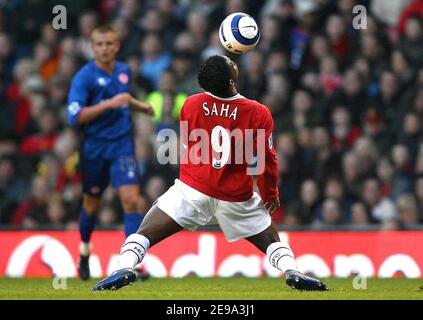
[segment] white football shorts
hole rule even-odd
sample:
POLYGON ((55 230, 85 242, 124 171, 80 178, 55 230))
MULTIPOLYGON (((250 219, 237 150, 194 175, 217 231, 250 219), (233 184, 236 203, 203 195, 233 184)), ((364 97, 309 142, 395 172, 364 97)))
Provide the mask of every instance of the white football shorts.
POLYGON ((206 195, 189 186, 176 178, 174 185, 158 199, 156 203, 158 207, 185 229, 195 231, 199 226, 212 225, 218 224, 224 233, 227 240, 231 242, 258 234, 268 228, 271 224, 271 218, 269 213, 264 206, 261 197, 255 192, 250 200, 242 202, 232 202, 220 200, 206 195))

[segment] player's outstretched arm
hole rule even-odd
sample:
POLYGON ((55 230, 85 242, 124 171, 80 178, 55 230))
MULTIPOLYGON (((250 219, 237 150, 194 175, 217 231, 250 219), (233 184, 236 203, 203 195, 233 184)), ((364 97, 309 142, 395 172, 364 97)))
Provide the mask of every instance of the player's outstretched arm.
POLYGON ((153 107, 149 104, 139 101, 131 96, 129 93, 120 93, 111 98, 92 106, 82 108, 79 113, 77 120, 77 124, 80 125, 93 121, 106 111, 112 109, 119 108, 126 105, 131 105, 135 107, 135 108, 144 112, 151 116, 154 115, 153 107))
POLYGON ((262 118, 259 125, 259 128, 265 129, 265 141, 264 145, 265 157, 265 165, 263 173, 257 177, 257 185, 261 196, 269 213, 271 214, 277 211, 280 205, 279 201, 278 178, 278 162, 273 144, 272 133, 274 126, 272 117, 268 109, 265 107, 261 113, 262 118))
POLYGON ((143 112, 151 116, 154 116, 154 110, 151 104, 140 101, 132 97, 131 97, 129 102, 135 109, 143 112))
POLYGON ((101 102, 95 105, 87 107, 82 108, 78 116, 77 124, 79 125, 87 123, 93 121, 106 111, 112 109, 121 107, 129 104, 130 99, 133 98, 127 93, 122 93, 116 95, 112 98, 101 102))

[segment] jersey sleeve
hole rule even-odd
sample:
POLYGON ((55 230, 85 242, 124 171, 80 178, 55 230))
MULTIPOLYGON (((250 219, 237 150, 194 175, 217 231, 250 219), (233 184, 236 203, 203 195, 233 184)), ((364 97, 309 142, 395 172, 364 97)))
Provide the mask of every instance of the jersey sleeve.
POLYGON ((279 196, 278 183, 278 162, 276 157, 276 153, 273 144, 273 138, 272 133, 274 126, 273 119, 271 113, 264 105, 262 111, 260 112, 261 116, 261 120, 258 129, 265 129, 265 142, 264 146, 265 164, 264 171, 258 176, 257 183, 258 188, 261 196, 264 202, 275 199, 279 196))
POLYGON ((89 94, 89 81, 84 73, 80 72, 76 74, 72 81, 68 97, 67 112, 67 116, 69 123, 73 126, 77 125, 79 115, 83 107, 87 106, 89 94))
POLYGON ((188 161, 188 147, 189 143, 188 140, 189 134, 189 130, 188 121, 186 120, 186 116, 184 110, 187 108, 184 108, 187 103, 188 99, 184 102, 180 114, 180 143, 182 148, 182 154, 181 163, 187 163, 188 161))

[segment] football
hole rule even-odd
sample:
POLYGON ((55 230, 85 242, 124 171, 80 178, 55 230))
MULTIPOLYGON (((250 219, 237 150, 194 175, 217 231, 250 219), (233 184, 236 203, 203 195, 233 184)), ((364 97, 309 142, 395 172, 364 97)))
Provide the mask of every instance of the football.
POLYGON ((238 13, 234 13, 226 17, 221 24, 219 30, 219 38, 224 48, 233 53, 239 54, 243 54, 255 48, 260 38, 260 34, 258 26, 254 18, 247 14, 239 12, 238 13))

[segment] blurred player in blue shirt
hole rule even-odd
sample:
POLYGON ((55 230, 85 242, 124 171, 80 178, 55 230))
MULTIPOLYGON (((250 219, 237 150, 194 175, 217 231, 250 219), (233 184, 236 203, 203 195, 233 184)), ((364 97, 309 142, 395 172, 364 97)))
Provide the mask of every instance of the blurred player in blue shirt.
POLYGON ((81 278, 85 280, 90 277, 89 267, 90 243, 90 238, 95 226, 97 212, 101 204, 101 195, 111 180, 113 186, 118 192, 125 215, 124 225, 126 237, 135 232, 139 226, 143 215, 140 202, 137 165, 134 150, 134 143, 132 135, 132 123, 129 106, 153 116, 153 110, 151 105, 138 101, 129 94, 131 75, 129 67, 125 64, 115 60, 120 47, 116 32, 111 27, 102 26, 95 29, 91 36, 91 45, 95 58, 80 69, 73 78, 68 98, 68 120, 74 126, 78 126, 82 132, 82 140, 80 152, 80 160, 83 188, 83 202, 80 217, 80 230, 81 238, 79 272, 81 278))

